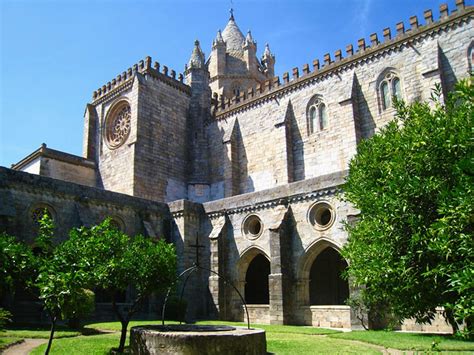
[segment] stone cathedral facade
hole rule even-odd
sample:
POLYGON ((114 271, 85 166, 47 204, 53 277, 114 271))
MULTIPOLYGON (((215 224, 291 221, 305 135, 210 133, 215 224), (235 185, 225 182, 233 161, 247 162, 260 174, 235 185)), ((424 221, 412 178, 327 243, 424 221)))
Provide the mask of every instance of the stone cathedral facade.
MULTIPOLYGON (((207 59, 197 40, 184 71, 181 75, 148 57, 129 68, 95 91, 85 110, 84 123, 83 157, 78 157, 43 146, 10 168, 0 168, 0 229, 32 242, 35 232, 35 216, 46 207, 56 221, 58 238, 65 237, 71 227, 97 224, 109 215, 118 227, 130 235, 141 233, 156 238, 165 238, 176 245, 180 271, 193 265, 196 255, 195 242, 202 244, 200 259, 205 267, 232 281, 248 305, 251 321, 278 324, 299 324, 348 328, 357 326, 357 320, 344 300, 354 291, 340 275, 348 263, 338 253, 348 239, 342 223, 355 221, 358 212, 340 198, 341 186, 359 141, 370 137, 395 116, 391 101, 394 95, 409 102, 428 99, 435 84, 441 84, 445 94, 457 81, 472 74, 474 38, 473 21, 474 9, 457 0, 455 9, 451 11, 443 4, 435 22, 431 10, 425 11, 423 21, 413 17, 396 25, 396 33, 386 28, 382 37, 372 33, 369 44, 363 39, 334 53, 277 77, 274 72, 275 56, 266 44, 259 59, 257 44, 250 32, 245 35, 241 32, 232 13, 224 30, 218 31, 207 59)), ((213 273, 201 270, 191 278, 186 293, 188 318, 245 319, 242 303, 236 291, 213 273)), ((14 298, 19 319, 33 302, 14 298)), ((156 305, 151 300, 141 313, 156 318, 156 305)), ((111 306, 96 300, 104 309, 111 306)))

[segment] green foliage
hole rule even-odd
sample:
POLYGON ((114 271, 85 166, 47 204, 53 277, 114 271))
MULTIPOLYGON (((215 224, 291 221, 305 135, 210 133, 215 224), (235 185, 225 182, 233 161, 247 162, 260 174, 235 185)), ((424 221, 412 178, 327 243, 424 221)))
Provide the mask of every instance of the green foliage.
POLYGON ((12 316, 10 312, 2 308, 0 308, 0 330, 3 330, 5 326, 8 322, 11 322, 11 316, 12 316))
POLYGON ((156 241, 142 236, 131 238, 116 228, 112 226, 108 218, 99 225, 89 228, 82 228, 71 231, 69 240, 65 244, 65 257, 70 265, 74 266, 85 272, 87 283, 94 287, 111 290, 112 297, 111 301, 113 309, 122 324, 122 333, 119 350, 123 352, 128 324, 131 318, 144 298, 149 296, 154 292, 164 291, 172 284, 176 275, 176 255, 174 246, 161 240, 156 241), (124 315, 116 305, 115 295, 121 291, 126 291, 129 287, 133 288, 135 297, 131 300, 131 304, 127 311, 124 315))
POLYGON ((35 273, 35 268, 36 264, 34 256, 30 248, 22 242, 17 241, 15 237, 2 233, 0 235, 0 300, 5 294, 14 292, 15 286, 22 285, 24 286, 32 278, 35 273))
POLYGON ((397 119, 387 125, 371 138, 360 143, 356 155, 350 163, 349 174, 344 187, 345 198, 361 211, 358 222, 352 226, 348 226, 349 240, 342 253, 349 261, 348 275, 356 285, 365 285, 363 296, 371 305, 384 304, 399 318, 415 317, 419 322, 426 322, 433 318, 437 306, 444 306, 453 326, 458 321, 465 321, 471 330, 474 313, 474 249, 473 226, 474 186, 473 97, 474 91, 471 80, 459 83, 443 105, 440 99, 441 91, 439 87, 434 91, 432 107, 427 103, 415 103, 408 105, 402 102, 396 102, 397 119))

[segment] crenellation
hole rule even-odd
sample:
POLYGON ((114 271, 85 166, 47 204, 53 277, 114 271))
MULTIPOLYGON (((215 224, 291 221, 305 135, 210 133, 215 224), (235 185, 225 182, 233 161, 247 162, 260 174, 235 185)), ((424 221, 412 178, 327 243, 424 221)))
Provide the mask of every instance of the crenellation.
POLYGON ((146 69, 151 69, 152 59, 150 56, 146 56, 145 61, 145 65, 146 69))
POLYGON ((433 17, 432 10, 430 9, 424 11, 424 17, 426 25, 429 25, 433 23, 433 17))
MULTIPOLYGON (((280 86, 280 80, 279 76, 275 76, 272 80, 272 87, 276 88, 280 86)), ((308 70, 309 72, 309 69, 308 70)))
POLYGON ((397 37, 403 35, 405 33, 404 22, 398 22, 396 25, 396 29, 397 37))
POLYGON ((324 66, 326 66, 330 65, 332 61, 331 62, 331 57, 329 53, 325 53, 327 54, 324 54, 324 66))
POLYGON ((379 43, 377 33, 373 33, 370 35, 371 47, 374 47, 378 45, 379 43))
POLYGON ((418 20, 417 16, 411 16, 409 20, 411 28, 411 30, 415 30, 419 27, 418 20))
MULTIPOLYGON (((143 59, 139 61, 130 67, 125 71, 118 75, 112 80, 98 89, 94 91, 92 96, 94 101, 99 99, 103 97, 111 91, 124 85, 135 75, 139 73, 141 74, 152 73, 156 78, 160 78, 165 79, 159 75, 161 75, 183 85, 184 77, 182 74, 179 74, 177 79, 175 70, 171 70, 168 77, 168 68, 165 66, 163 66, 162 73, 160 73, 160 63, 155 61, 152 69, 152 58, 148 56, 143 59)), ((181 86, 179 87, 183 89, 185 87, 181 86)))
POLYGON ((444 3, 439 6, 440 18, 440 19, 444 19, 449 16, 448 5, 445 3, 444 3))
MULTIPOLYGON (((275 58, 267 45, 260 62, 255 55, 256 45, 249 31, 244 41, 231 13, 227 32, 218 34, 212 45, 213 61, 207 61, 197 41, 183 76, 154 61, 148 56, 92 93, 94 102, 87 105, 84 116, 83 158, 54 154, 45 146, 18 165, 28 172, 96 186, 97 192, 68 184, 40 179, 40 185, 31 184, 27 189, 49 202, 70 221, 95 221, 86 214, 104 215, 112 213, 126 223, 125 231, 152 230, 151 235, 161 236, 164 218, 174 222, 168 239, 176 244, 180 271, 196 260, 189 246, 198 232, 207 250, 201 262, 212 270, 222 272, 245 295, 246 273, 253 258, 259 253, 267 257, 270 273, 262 279, 269 282, 268 304, 251 305, 251 314, 265 322, 349 328, 354 325, 349 306, 343 305, 345 296, 321 306, 314 306, 314 289, 325 294, 330 287, 315 288, 311 268, 332 279, 335 268, 313 264, 325 249, 340 250, 347 241, 347 233, 342 226, 359 212, 339 197, 351 158, 356 154, 358 142, 372 136, 394 118, 395 111, 381 94, 385 79, 390 95, 396 90, 408 102, 428 99, 433 86, 439 82, 447 91, 458 80, 467 76, 468 66, 467 53, 473 34, 473 7, 464 8, 464 1, 456 1, 456 10, 433 24, 431 11, 425 14, 426 25, 419 24, 416 15, 409 18, 410 29, 405 30, 403 22, 396 25, 397 35, 392 38, 389 27, 383 30, 383 41, 373 32, 369 38, 346 46, 344 57, 341 49, 325 54, 321 67, 318 59, 299 68, 283 74, 282 80, 272 72, 275 58), (59 203, 67 189, 77 194, 79 213, 69 201, 59 203), (332 220, 327 224, 313 219, 321 208, 328 208, 332 220), (83 198, 98 194, 102 207, 83 206, 83 198), (245 224, 255 216, 261 221, 258 234, 251 232, 245 224), (238 54, 239 62, 226 61, 227 46, 238 54), (150 221, 142 218, 156 210, 155 225, 150 228, 150 221), (128 194, 120 204, 122 196, 109 194, 107 190, 128 194), (158 211, 156 203, 169 203, 158 211), (116 140, 115 133, 124 134, 116 140), (258 77, 250 78, 257 71, 258 77)), ((199 275, 199 282, 186 295, 190 317, 206 317, 208 308, 215 306, 217 315, 242 320, 242 309, 231 290, 216 278, 199 275)), ((24 220, 34 204, 30 195, 25 203, 14 186, 12 195, 18 203, 18 220, 24 220)), ((28 177, 22 173, 15 178, 15 184, 28 177)), ((0 226, 14 220, 0 217, 0 226)), ((0 171, 0 179, 7 172, 0 171)))
POLYGON ((319 59, 314 59, 312 63, 313 65, 313 72, 315 72, 319 71, 320 67, 319 59))
POLYGON ((299 77, 299 69, 298 67, 294 67, 292 70, 293 80, 298 79, 299 77))

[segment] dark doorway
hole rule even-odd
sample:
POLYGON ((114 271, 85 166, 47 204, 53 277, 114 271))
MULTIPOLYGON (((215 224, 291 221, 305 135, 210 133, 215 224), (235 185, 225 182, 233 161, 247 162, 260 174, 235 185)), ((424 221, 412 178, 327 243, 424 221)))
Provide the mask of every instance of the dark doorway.
POLYGON ((246 273, 245 296, 245 300, 247 304, 269 304, 269 286, 268 277, 270 273, 270 264, 266 257, 260 254, 253 259, 249 265, 246 273))
POLYGON ((311 305, 343 305, 349 294, 348 282, 342 278, 342 272, 347 268, 347 264, 337 251, 332 248, 328 247, 317 256, 310 270, 310 301, 311 305))

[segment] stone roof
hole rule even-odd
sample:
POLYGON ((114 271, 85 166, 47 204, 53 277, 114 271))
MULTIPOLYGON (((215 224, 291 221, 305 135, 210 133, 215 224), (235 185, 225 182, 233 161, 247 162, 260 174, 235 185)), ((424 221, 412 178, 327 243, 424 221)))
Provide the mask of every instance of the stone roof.
POLYGON ((222 37, 226 43, 227 51, 243 51, 243 46, 245 42, 245 38, 236 23, 232 14, 230 19, 222 33, 222 37))
POLYGON ((188 66, 191 68, 203 68, 205 64, 205 57, 200 47, 199 40, 198 42, 196 39, 194 48, 189 61, 188 66))

